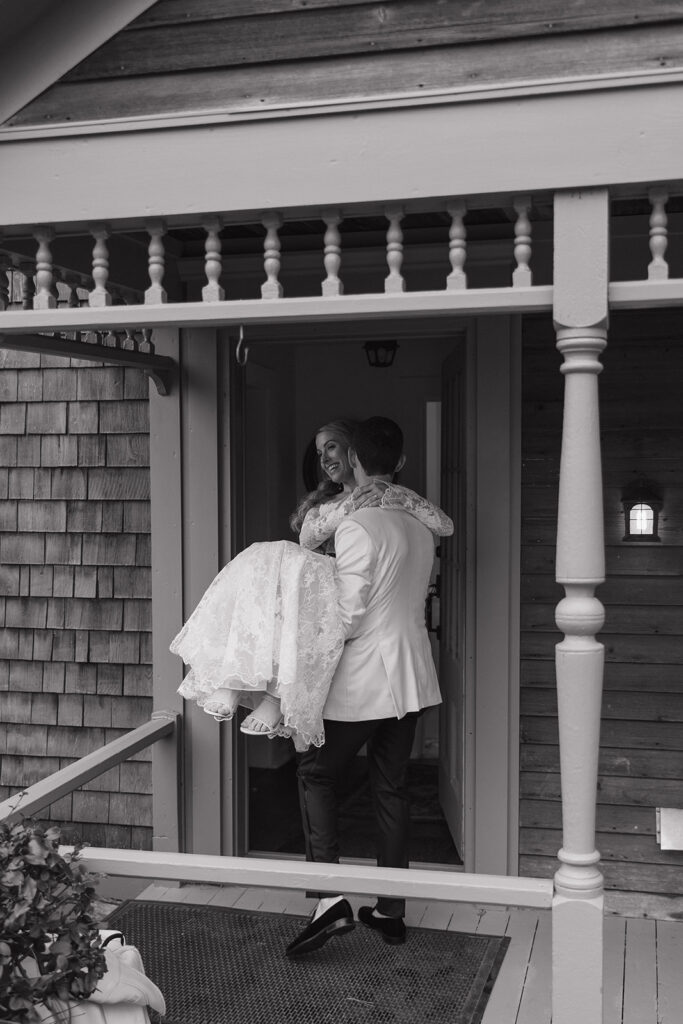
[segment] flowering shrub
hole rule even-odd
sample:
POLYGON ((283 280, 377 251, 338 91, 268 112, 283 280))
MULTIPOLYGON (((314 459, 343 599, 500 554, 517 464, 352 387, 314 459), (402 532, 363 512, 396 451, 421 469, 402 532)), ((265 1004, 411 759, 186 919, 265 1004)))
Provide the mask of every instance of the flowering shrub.
POLYGON ((78 860, 80 847, 63 857, 59 852, 60 831, 56 828, 43 829, 34 822, 26 820, 14 825, 0 824, 0 1022, 27 1024, 40 1020, 35 1004, 45 1004, 49 1009, 63 1012, 66 1001, 88 998, 107 969, 97 923, 90 914, 94 892, 93 877, 78 860))

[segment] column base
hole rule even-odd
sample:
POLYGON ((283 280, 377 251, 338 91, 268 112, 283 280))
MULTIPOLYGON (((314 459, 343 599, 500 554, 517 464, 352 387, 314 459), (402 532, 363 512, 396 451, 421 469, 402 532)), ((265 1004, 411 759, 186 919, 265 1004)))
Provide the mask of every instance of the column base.
POLYGON ((580 898, 555 895, 552 908, 552 1024, 602 1024, 603 982, 603 927, 604 897, 580 898))

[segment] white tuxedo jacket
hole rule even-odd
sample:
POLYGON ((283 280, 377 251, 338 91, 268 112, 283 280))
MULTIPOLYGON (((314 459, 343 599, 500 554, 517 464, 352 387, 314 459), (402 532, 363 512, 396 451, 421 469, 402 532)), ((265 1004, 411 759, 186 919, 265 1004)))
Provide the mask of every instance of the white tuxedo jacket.
POLYGON ((335 535, 340 612, 346 636, 344 651, 333 679, 323 713, 324 718, 341 721, 363 721, 381 718, 402 718, 405 714, 442 702, 425 621, 425 603, 434 556, 434 543, 431 531, 405 511, 371 508, 358 511, 341 523, 335 535))

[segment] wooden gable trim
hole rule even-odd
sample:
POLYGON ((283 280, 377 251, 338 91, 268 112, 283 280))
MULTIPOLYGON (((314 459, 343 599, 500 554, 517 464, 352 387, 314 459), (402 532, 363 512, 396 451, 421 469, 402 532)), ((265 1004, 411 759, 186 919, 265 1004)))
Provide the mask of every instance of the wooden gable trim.
MULTIPOLYGON (((6 45, 0 45, 0 125, 6 121, 52 85, 72 68, 154 4, 156 0, 120 0, 111 4, 94 4, 89 0, 72 0, 67 4, 53 4, 17 38, 9 32, 6 45)), ((13 3, 2 2, 0 10, 11 26, 13 3)))

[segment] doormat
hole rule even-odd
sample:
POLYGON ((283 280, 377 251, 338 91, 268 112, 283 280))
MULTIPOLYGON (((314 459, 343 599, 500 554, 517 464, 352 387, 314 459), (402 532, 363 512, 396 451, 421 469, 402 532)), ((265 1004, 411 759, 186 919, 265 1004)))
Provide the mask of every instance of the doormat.
POLYGON ((284 955, 285 948, 308 921, 296 916, 203 906, 135 900, 126 902, 111 915, 106 925, 123 932, 127 941, 140 949, 146 972, 166 997, 167 1016, 150 1015, 157 1024, 427 1024, 478 1024, 507 947, 508 938, 410 928, 405 945, 389 946, 374 932, 359 924, 352 933, 330 940, 321 950, 292 961, 284 955))

